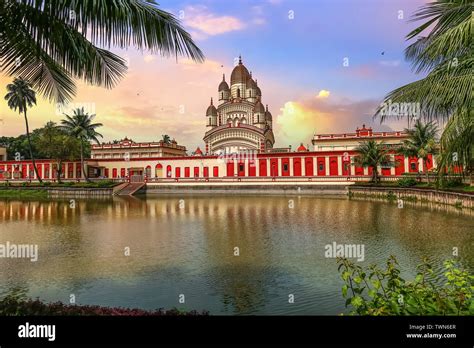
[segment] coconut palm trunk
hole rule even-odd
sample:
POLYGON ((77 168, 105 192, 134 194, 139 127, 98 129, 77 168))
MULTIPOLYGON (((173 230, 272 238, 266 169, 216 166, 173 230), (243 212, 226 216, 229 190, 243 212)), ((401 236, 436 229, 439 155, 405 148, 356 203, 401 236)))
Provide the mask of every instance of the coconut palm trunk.
POLYGON ((87 182, 91 182, 90 181, 86 172, 85 168, 84 153, 83 145, 83 141, 84 140, 80 139, 80 144, 81 162, 81 166, 84 178, 87 182))
POLYGON ((31 141, 29 129, 29 125, 27 116, 26 107, 24 110, 24 114, 26 129, 27 138, 28 142, 30 155, 32 162, 35 174, 40 183, 42 183, 42 180, 38 173, 35 160, 33 154, 31 141))

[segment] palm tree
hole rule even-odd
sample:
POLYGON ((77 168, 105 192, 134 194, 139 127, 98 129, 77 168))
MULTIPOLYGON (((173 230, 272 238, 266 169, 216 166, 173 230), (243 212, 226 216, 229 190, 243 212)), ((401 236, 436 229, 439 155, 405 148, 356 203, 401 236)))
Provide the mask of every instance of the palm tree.
POLYGON ((38 173, 38 172, 33 154, 31 141, 29 129, 29 125, 27 115, 27 109, 31 107, 36 104, 36 95, 29 82, 22 78, 15 78, 13 83, 7 85, 7 94, 5 95, 5 99, 8 103, 8 105, 11 109, 15 111, 18 109, 19 114, 23 113, 25 121, 28 144, 30 155, 36 176, 40 183, 42 183, 42 180, 38 173))
POLYGON ((92 123, 92 122, 96 115, 95 114, 91 115, 84 111, 84 108, 78 108, 73 111, 73 116, 66 115, 65 113, 66 119, 61 120, 61 124, 60 129, 63 130, 72 136, 78 138, 80 142, 81 165, 84 177, 89 182, 88 176, 85 170, 84 159, 84 144, 92 140, 99 144, 98 138, 103 136, 95 130, 103 125, 100 123, 92 123))
POLYGON ((164 144, 169 144, 171 143, 171 139, 169 135, 165 134, 166 135, 162 135, 162 140, 164 144))
POLYGON ((80 79, 90 84, 110 88, 115 86, 127 70, 126 60, 107 50, 112 47, 123 49, 133 47, 139 50, 147 50, 151 53, 166 56, 185 56, 199 62, 204 60, 203 54, 193 41, 190 35, 173 15, 158 8, 155 0, 109 0, 105 1, 87 0, 25 0, 7 1, 1 0, 0 5, 1 18, 0 29, 0 58, 2 62, 2 70, 11 76, 23 76, 29 80, 34 88, 48 99, 61 103, 70 101, 77 91, 74 79, 80 79))
POLYGON ((464 165, 466 174, 472 174, 474 166, 474 145, 473 141, 474 137, 474 116, 472 110, 465 110, 458 115, 458 117, 454 117, 449 120, 442 135, 440 140, 441 152, 437 159, 440 169, 439 174, 444 174, 444 168, 452 168, 456 166, 464 165))
MULTIPOLYGON (((410 137, 404 141, 400 147, 399 152, 404 155, 410 157, 415 156, 413 157, 421 158, 423 162, 424 168, 427 168, 427 163, 429 155, 434 153, 436 149, 436 138, 438 131, 437 126, 432 122, 422 123, 419 118, 415 123, 413 129, 405 129, 406 134, 410 137)), ((429 182, 429 175, 426 169, 426 174, 427 182, 429 182)))
POLYGON ((359 166, 372 168, 372 177, 371 181, 377 184, 378 178, 378 174, 377 169, 379 165, 388 166, 394 166, 394 163, 391 159, 389 153, 389 148, 382 142, 378 143, 374 140, 367 140, 369 141, 361 142, 355 150, 358 154, 354 159, 354 164, 359 166))
MULTIPOLYGON (((472 12, 474 8, 472 0, 436 0, 423 6, 413 15, 413 21, 426 20, 423 24, 408 34, 406 38, 410 40, 420 35, 426 30, 430 30, 429 34, 420 37, 405 50, 405 58, 411 62, 416 73, 427 73, 426 77, 422 79, 398 88, 387 95, 384 102, 400 103, 407 102, 419 102, 425 120, 446 120, 460 126, 466 123, 456 119, 461 118, 473 108, 474 75, 472 71, 474 67, 474 39, 472 16, 472 12)), ((442 136, 446 141, 455 139, 455 127, 446 127, 442 136)), ((388 117, 382 113, 382 106, 377 110, 375 117, 380 116, 382 122, 388 117)), ((463 145, 467 148, 472 148, 474 137, 469 137, 463 145)), ((467 165, 472 164, 472 158, 460 158, 463 162, 458 164, 467 165)))

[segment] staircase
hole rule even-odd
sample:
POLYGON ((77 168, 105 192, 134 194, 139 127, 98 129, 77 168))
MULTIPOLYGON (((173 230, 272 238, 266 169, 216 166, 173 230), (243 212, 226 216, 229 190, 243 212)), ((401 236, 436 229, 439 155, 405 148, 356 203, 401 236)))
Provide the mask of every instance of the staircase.
POLYGON ((116 195, 132 195, 145 186, 145 183, 141 182, 139 183, 128 183, 121 188, 117 189, 118 190, 113 193, 116 195))

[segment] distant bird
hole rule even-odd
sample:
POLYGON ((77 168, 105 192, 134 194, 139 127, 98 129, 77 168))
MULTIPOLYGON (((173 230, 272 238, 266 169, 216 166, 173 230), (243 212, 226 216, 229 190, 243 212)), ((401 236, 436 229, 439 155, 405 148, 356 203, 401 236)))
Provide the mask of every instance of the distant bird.
POLYGON ((381 55, 384 55, 385 54, 384 50, 382 53, 381 51, 381 55))

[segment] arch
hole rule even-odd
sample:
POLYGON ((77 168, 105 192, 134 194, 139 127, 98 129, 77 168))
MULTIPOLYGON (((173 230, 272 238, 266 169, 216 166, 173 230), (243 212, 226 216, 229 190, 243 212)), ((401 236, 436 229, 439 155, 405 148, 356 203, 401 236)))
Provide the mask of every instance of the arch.
POLYGON ((149 164, 145 169, 145 173, 146 177, 150 178, 151 176, 151 167, 149 164))
POLYGON ((245 117, 242 117, 242 118, 240 122, 242 124, 247 124, 247 121, 245 117))
POLYGON ((171 165, 168 165, 166 168, 166 174, 167 178, 171 178, 172 176, 172 170, 171 165))
POLYGON ((237 98, 240 98, 240 88, 238 88, 237 91, 237 98))
POLYGON ((233 121, 233 126, 236 127, 239 125, 239 118, 237 117, 235 117, 233 121))
POLYGON ((155 170, 155 176, 156 178, 160 178, 163 177, 163 168, 162 164, 158 163, 157 165, 156 163, 155 170))

